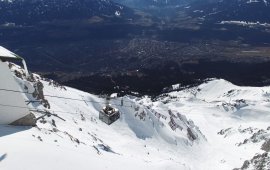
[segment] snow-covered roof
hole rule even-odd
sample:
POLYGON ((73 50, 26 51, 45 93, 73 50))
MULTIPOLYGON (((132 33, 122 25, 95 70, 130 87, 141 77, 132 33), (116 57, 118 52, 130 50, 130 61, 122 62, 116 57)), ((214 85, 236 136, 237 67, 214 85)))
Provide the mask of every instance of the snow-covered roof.
POLYGON ((5 48, 1 46, 0 47, 0 60, 1 58, 10 59, 21 59, 19 56, 5 48))

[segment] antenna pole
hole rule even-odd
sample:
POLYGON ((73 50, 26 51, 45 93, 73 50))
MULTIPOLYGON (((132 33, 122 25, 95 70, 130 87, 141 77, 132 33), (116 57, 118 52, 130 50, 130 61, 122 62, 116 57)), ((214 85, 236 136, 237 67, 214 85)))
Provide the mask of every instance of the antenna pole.
POLYGON ((109 106, 110 102, 110 98, 107 94, 106 98, 106 102, 105 102, 107 109, 109 106))

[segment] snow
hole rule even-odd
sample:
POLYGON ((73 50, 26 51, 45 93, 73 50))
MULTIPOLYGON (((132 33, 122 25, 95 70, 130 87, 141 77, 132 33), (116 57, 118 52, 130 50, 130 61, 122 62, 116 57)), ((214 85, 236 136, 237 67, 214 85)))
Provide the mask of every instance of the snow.
POLYGON ((241 21, 222 21, 218 24, 224 24, 237 25, 241 26, 256 27, 266 27, 266 28, 270 27, 270 24, 268 23, 261 23, 257 21, 257 22, 241 21))
POLYGON ((255 0, 251 0, 247 1, 247 3, 259 3, 261 1, 255 0))
MULTIPOLYGON (((236 144, 243 141, 246 137, 245 135, 237 133, 239 128, 246 128, 250 127, 263 128, 263 129, 267 128, 270 119, 269 104, 270 87, 242 87, 236 86, 231 83, 224 80, 212 80, 197 87, 177 92, 171 92, 168 96, 176 96, 175 101, 167 103, 165 106, 172 109, 177 109, 181 108, 182 112, 186 114, 197 125, 208 140, 209 146, 205 152, 211 157, 206 157, 205 161, 209 163, 208 165, 202 165, 201 169, 209 169, 209 164, 213 167, 220 167, 217 169, 231 169, 242 166, 241 164, 244 160, 252 158, 255 153, 261 152, 258 145, 250 145, 238 147, 236 144), (228 138, 224 139, 217 135, 218 129, 225 129, 227 128, 232 128, 235 132, 228 138), (222 103, 230 103, 233 109, 227 111, 218 105, 222 103), (237 109, 237 101, 242 99, 246 101, 247 105, 241 108, 241 107, 237 109)), ((166 98, 161 100, 167 100, 166 98)))
POLYGON ((121 16, 121 12, 119 11, 115 11, 115 16, 117 16, 117 17, 121 16))
POLYGON ((176 85, 172 85, 172 90, 176 90, 180 89, 181 85, 182 84, 174 84, 176 85))
POLYGON ((268 1, 266 0, 258 1, 260 0, 249 0, 245 3, 249 4, 256 3, 264 3, 265 6, 268 6, 268 1))
MULTIPOLYGON (((42 79, 36 74, 35 79, 43 82, 45 98, 50 102, 50 109, 46 108, 41 104, 31 103, 29 107, 39 109, 45 109, 58 115, 60 117, 51 116, 39 120, 36 127, 22 127, 0 126, 0 170, 25 169, 29 170, 36 169, 46 170, 71 169, 135 169, 160 169, 197 170, 214 169, 224 170, 242 167, 244 160, 250 160, 257 153, 263 153, 260 146, 270 135, 268 128, 270 119, 270 87, 240 87, 221 79, 212 79, 196 87, 189 88, 161 95, 154 100, 147 96, 141 97, 123 96, 124 106, 120 105, 122 98, 115 98, 111 100, 111 105, 119 110, 121 114, 120 119, 110 126, 98 120, 98 113, 105 104, 106 99, 68 87, 63 87, 49 80, 42 79), (169 122, 175 122, 177 126, 175 130, 170 127, 169 122), (51 97, 56 95, 62 98, 51 97), (192 135, 196 138, 192 141, 192 135)), ((20 85, 27 86, 30 92, 33 90, 33 82, 29 82, 24 79, 16 78, 20 85)), ((21 71, 19 67, 15 66, 11 69, 21 71)), ((35 112, 37 117, 43 114, 35 112)))
POLYGON ((268 1, 267 0, 263 0, 263 1, 266 7, 267 5, 268 7, 268 1))
POLYGON ((18 59, 17 55, 12 52, 1 46, 0 47, 0 59, 2 57, 9 58, 13 58, 18 59))

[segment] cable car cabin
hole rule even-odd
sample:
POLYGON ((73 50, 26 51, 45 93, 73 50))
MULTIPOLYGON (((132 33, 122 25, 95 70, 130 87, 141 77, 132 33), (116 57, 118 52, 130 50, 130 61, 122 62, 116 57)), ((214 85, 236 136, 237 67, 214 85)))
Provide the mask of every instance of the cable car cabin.
POLYGON ((109 125, 111 124, 120 118, 120 114, 118 110, 119 109, 116 109, 112 107, 109 105, 108 105, 102 109, 99 113, 99 119, 109 125))

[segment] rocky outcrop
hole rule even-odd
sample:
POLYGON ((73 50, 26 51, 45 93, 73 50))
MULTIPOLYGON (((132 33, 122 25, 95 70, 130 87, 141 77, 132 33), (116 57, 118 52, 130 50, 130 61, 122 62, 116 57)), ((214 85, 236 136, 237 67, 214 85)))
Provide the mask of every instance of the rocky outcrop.
POLYGON ((270 158, 268 152, 266 152, 261 154, 257 154, 250 160, 246 160, 243 164, 241 168, 236 168, 233 170, 245 170, 249 169, 258 170, 266 170, 270 169, 270 158))
POLYGON ((262 144, 261 149, 267 152, 269 152, 270 150, 270 139, 267 140, 262 144))
POLYGON ((43 90, 44 86, 42 83, 43 82, 38 81, 33 85, 35 89, 35 90, 33 94, 33 97, 39 100, 40 100, 44 107, 49 109, 50 108, 50 104, 49 103, 47 99, 46 101, 43 90))
POLYGON ((10 125, 21 126, 36 126, 36 118, 33 113, 31 113, 21 118, 10 124, 10 125))

